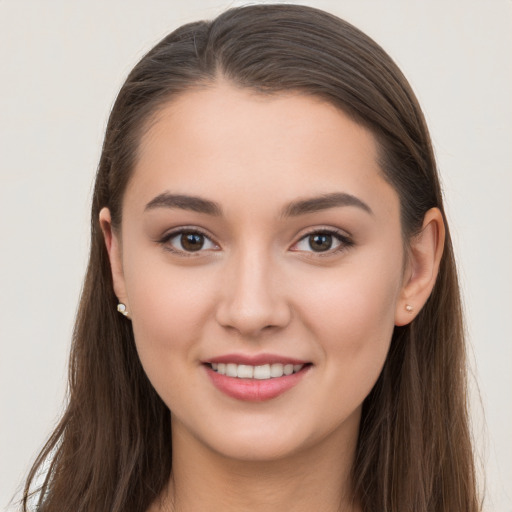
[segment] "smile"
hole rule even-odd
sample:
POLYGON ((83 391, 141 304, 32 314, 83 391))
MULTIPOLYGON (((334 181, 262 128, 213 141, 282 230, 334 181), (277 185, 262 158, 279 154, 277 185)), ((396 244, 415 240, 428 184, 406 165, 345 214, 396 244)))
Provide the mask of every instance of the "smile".
POLYGON ((228 396, 237 400, 252 402, 261 402, 273 399, 293 388, 308 374, 313 365, 309 363, 265 355, 255 357, 233 356, 227 355, 202 364, 211 382, 217 390, 228 396), (275 359, 282 359, 281 363, 275 359))
POLYGON ((211 363, 211 368, 219 374, 231 377, 235 377, 241 379, 246 379, 267 380, 291 375, 300 371, 305 365, 303 364, 285 364, 277 363, 260 365, 256 366, 244 364, 228 363, 211 363))

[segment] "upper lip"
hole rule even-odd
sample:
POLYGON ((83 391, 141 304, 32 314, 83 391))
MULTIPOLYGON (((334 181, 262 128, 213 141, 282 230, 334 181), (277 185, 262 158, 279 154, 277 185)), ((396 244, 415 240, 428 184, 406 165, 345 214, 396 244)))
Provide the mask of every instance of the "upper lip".
POLYGON ((301 364, 307 364, 310 362, 308 361, 281 355, 261 353, 263 354, 248 355, 244 354, 227 354, 207 359, 203 363, 230 363, 257 366, 268 364, 301 364))

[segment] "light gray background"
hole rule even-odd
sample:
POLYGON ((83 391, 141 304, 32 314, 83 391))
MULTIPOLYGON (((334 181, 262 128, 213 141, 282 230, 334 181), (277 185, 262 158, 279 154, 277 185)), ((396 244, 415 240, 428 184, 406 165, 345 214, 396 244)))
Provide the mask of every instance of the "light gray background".
MULTIPOLYGON (((71 330, 87 256, 90 193, 108 112, 124 77, 144 52, 172 29, 188 21, 213 17, 227 7, 243 3, 218 0, 114 1, 0 0, 0 481, 0 508, 6 507, 39 448, 59 416, 65 398, 66 368, 71 330)), ((427 115, 443 179, 448 212, 460 265, 468 323, 472 366, 481 395, 485 420, 473 385, 472 395, 474 427, 479 456, 487 476, 486 510, 512 512, 512 122, 512 2, 508 0, 462 0, 419 2, 408 0, 313 0, 305 3, 323 8, 349 20, 378 41, 393 56, 411 82, 427 115)))

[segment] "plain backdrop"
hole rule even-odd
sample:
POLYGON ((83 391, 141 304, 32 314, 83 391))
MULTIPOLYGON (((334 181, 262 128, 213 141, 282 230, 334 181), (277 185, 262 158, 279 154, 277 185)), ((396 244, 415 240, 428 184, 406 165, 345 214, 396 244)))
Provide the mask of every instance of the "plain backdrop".
MULTIPOLYGON (((65 399, 67 361, 71 332, 87 256, 90 194, 108 113, 124 77, 141 56, 169 31, 186 22, 213 17, 228 7, 244 3, 221 0, 114 1, 0 0, 0 493, 0 508, 7 510, 8 503, 61 412, 65 399)), ((419 2, 408 0, 313 0, 306 3, 335 13, 367 32, 391 54, 409 79, 420 100, 429 123, 444 185, 448 214, 460 266, 468 324, 472 373, 472 413, 479 460, 486 475, 486 511, 512 512, 512 33, 512 2, 508 0, 458 0, 419 2)))

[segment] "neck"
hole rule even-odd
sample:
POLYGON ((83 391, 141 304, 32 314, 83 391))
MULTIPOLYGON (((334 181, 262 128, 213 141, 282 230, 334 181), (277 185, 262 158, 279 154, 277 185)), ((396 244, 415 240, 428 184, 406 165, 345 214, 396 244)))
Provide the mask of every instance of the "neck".
POLYGON ((350 434, 347 439, 347 431, 333 433, 320 443, 285 457, 269 461, 234 460, 223 456, 202 444, 177 422, 173 422, 173 468, 167 492, 159 506, 151 510, 162 512, 193 512, 199 510, 207 510, 211 512, 249 510, 253 512, 269 512, 287 510, 295 512, 318 510, 325 512, 355 512, 360 510, 352 497, 351 472, 357 438, 358 417, 349 430, 350 434))

